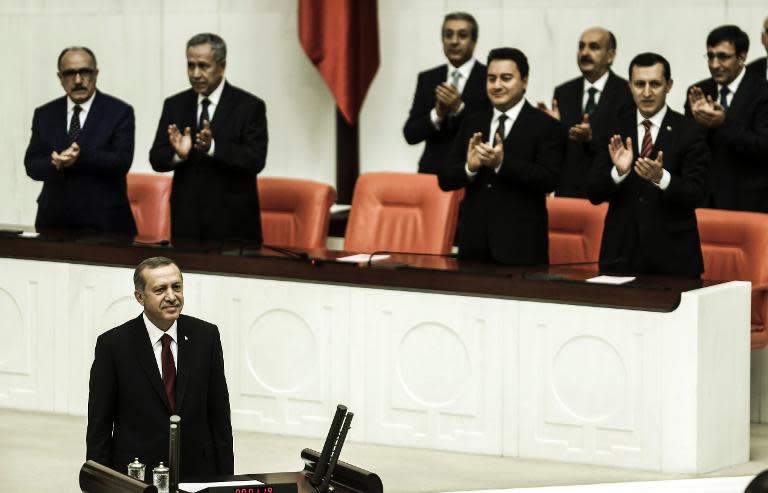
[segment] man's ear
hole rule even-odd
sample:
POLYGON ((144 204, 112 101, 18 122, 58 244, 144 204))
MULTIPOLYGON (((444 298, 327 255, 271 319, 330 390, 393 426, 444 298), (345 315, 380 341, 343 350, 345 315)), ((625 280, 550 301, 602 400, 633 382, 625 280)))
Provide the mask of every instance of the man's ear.
POLYGON ((134 292, 135 299, 136 297, 137 302, 143 306, 144 304, 144 299, 142 291, 136 290, 134 292))

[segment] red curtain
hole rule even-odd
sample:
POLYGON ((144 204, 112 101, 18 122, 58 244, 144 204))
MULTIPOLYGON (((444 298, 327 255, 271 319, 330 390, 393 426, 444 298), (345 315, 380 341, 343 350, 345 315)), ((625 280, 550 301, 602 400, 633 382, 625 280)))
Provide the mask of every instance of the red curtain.
POLYGON ((356 123, 365 96, 379 65, 379 54, 376 0, 299 0, 299 34, 302 47, 323 78, 333 94, 337 104, 346 121, 351 124, 356 123))

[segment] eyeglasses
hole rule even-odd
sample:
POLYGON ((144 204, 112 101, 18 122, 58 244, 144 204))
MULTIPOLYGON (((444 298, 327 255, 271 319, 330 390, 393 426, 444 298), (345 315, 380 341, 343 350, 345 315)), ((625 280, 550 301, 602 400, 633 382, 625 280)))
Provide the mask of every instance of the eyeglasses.
POLYGON ((727 54, 722 52, 718 53, 707 52, 704 56, 710 62, 716 59, 720 62, 725 62, 736 56, 736 53, 727 54))
POLYGON ((61 72, 61 76, 68 79, 75 78, 78 74, 82 78, 88 78, 92 77, 95 73, 95 69, 89 68, 82 68, 80 69, 68 69, 61 72))

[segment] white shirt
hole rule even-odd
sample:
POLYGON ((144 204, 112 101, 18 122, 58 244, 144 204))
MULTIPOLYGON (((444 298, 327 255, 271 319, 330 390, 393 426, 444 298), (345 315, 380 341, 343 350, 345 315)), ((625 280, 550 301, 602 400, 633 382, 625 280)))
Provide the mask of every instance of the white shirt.
POLYGON ((584 82, 582 104, 582 111, 584 111, 586 107, 587 102, 589 98, 589 89, 594 87, 597 91, 595 94, 594 99, 595 104, 598 104, 600 98, 603 92, 609 76, 610 71, 606 71, 606 73, 593 83, 589 82, 585 77, 584 82))
POLYGON ((459 67, 453 67, 452 65, 448 64, 447 78, 446 83, 451 84, 453 83, 453 74, 456 70, 459 74, 457 90, 461 95, 465 87, 468 79, 474 67, 476 60, 471 58, 459 67))
POLYGON ((174 321, 170 328, 166 331, 163 331, 156 326, 150 321, 145 313, 143 313, 143 318, 152 346, 153 351, 160 374, 162 378, 162 363, 161 359, 162 343, 160 340, 163 335, 167 333, 172 339, 170 346, 174 361, 174 367, 178 370, 177 327, 177 321, 174 321))
MULTIPOLYGON (((495 137, 499 124, 499 118, 503 115, 507 115, 507 120, 504 121, 504 138, 506 138, 520 113, 526 101, 526 100, 523 96, 519 102, 505 112, 502 112, 494 107, 493 114, 490 128, 490 132, 488 136, 487 143, 492 146, 494 145, 495 137)), ((465 169, 468 177, 473 178, 479 171, 471 171, 466 162, 465 169)), ((498 173, 501 166, 501 164, 494 170, 498 173)))
MULTIPOLYGON (((645 127, 643 123, 647 118, 651 123, 650 131, 652 142, 655 144, 659 132, 665 116, 667 112, 668 108, 665 104, 663 108, 650 118, 643 117, 639 111, 636 111, 637 131, 637 149, 641 150, 643 141, 645 134, 645 127)), ((671 176, 667 170, 663 168, 661 178, 659 183, 651 182, 662 190, 666 190, 671 180, 671 176)), ((619 176, 618 172, 615 166, 611 169, 611 176, 616 184, 621 183, 630 173, 629 171, 623 175, 619 176)), ((656 159, 656 156, 650 155, 650 159, 656 159)))
MULTIPOLYGON (((727 85, 729 92, 726 96, 728 107, 730 107, 733 98, 740 84, 744 77, 747 69, 743 67, 740 73, 731 83, 727 85)), ((723 85, 718 84, 718 97, 717 101, 720 102, 720 96, 722 89, 723 85)))
MULTIPOLYGON (((449 62, 448 66, 446 84, 453 84, 453 73, 458 70, 459 76, 457 89, 460 94, 462 94, 476 62, 476 58, 471 58, 459 67, 453 67, 449 62)), ((438 117, 436 109, 432 108, 430 112, 430 119, 434 127, 439 130, 441 121, 438 117)), ((462 112, 465 106, 463 100, 459 108, 454 114, 458 114, 462 112)))
MULTIPOLYGON (((209 123, 214 119, 214 114, 219 103, 225 82, 225 78, 222 79, 218 86, 210 95, 206 96, 199 94, 198 95, 196 115, 196 123, 199 122, 203 107, 202 102, 207 97, 209 101, 208 109, 209 123)), ((206 153, 210 156, 214 156, 215 142, 212 136, 210 148, 206 153)), ((173 158, 173 162, 176 163, 183 161, 178 154, 174 154, 173 158)), ((192 135, 193 143, 194 145, 195 129, 191 129, 192 135)), ((183 132, 183 128, 179 130, 183 132)))
POLYGON ((67 99, 67 116, 66 128, 68 133, 70 127, 71 121, 74 114, 74 107, 78 104, 81 108, 79 115, 80 127, 83 128, 91 106, 96 93, 96 90, 88 100, 82 103, 77 103, 73 102, 68 96, 67 99))

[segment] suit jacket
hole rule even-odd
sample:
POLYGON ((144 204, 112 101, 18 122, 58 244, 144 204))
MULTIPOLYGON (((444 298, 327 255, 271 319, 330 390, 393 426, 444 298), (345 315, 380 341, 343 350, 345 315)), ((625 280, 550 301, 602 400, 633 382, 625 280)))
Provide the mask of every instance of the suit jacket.
POLYGON ((209 240, 244 239, 260 242, 262 237, 256 175, 265 167, 268 139, 265 104, 261 99, 225 82, 221 97, 210 124, 215 145, 213 156, 193 149, 186 160, 178 163, 172 162, 175 152, 168 142, 167 128, 171 124, 176 124, 180 130, 189 127, 194 137, 197 119, 197 94, 190 89, 166 99, 149 158, 154 171, 174 171, 171 198, 172 237, 209 240))
POLYGON ((466 195, 461 205, 458 247, 460 258, 478 258, 475 252, 490 251, 492 261, 507 264, 531 265, 548 263, 548 226, 545 196, 554 189, 559 177, 562 158, 562 145, 560 123, 526 102, 504 141, 504 157, 498 172, 483 166, 474 178, 469 178, 465 172, 467 145, 473 133, 481 131, 487 140, 494 111, 488 110, 466 116, 455 140, 447 166, 441 169, 438 178, 442 190, 466 189, 466 195))
POLYGON ((588 190, 589 198, 594 204, 609 201, 599 259, 607 269, 622 270, 690 277, 698 277, 704 269, 695 213, 695 209, 704 205, 708 195, 708 174, 709 152, 705 142, 705 129, 683 115, 668 109, 656 139, 651 155, 655 159, 663 151, 664 168, 671 174, 671 180, 666 190, 662 190, 630 170, 629 175, 617 186, 611 177, 612 162, 607 149, 610 134, 619 133, 623 141, 631 136, 633 144, 633 162, 639 157, 636 109, 621 115, 609 132, 600 137, 600 149, 589 177, 588 190))
POLYGON ((766 79, 766 68, 768 57, 763 57, 755 60, 747 65, 747 75, 753 76, 757 76, 761 78, 766 79))
MULTIPOLYGON (((559 104, 565 149, 564 164, 560 180, 555 190, 556 196, 575 197, 586 198, 587 179, 595 154, 593 146, 589 143, 576 142, 568 137, 568 132, 571 127, 582 122, 584 114, 582 104, 585 78, 578 77, 555 88, 554 97, 559 104)), ((616 75, 611 71, 598 101, 598 106, 590 118, 593 138, 604 133, 603 124, 615 120, 617 116, 634 107, 634 102, 626 80, 616 75)))
POLYGON ((435 128, 430 119, 430 112, 435 106, 435 87, 447 81, 449 65, 442 65, 420 73, 418 77, 415 95, 403 132, 407 142, 412 145, 425 142, 425 147, 419 162, 418 173, 437 174, 441 167, 445 165, 454 138, 465 116, 477 111, 490 109, 490 105, 486 90, 486 66, 476 61, 461 95, 466 107, 459 115, 446 117, 441 123, 439 130, 435 128))
MULTIPOLYGON (((149 471, 161 461, 168 463, 170 409, 163 384, 142 315, 98 336, 90 375, 87 435, 87 458, 124 473, 127 464, 137 457, 146 465, 149 471)), ((216 326, 196 318, 180 315, 177 325, 177 351, 176 412, 181 418, 181 477, 233 474, 233 445, 229 401, 219 332, 216 326)))
MULTIPOLYGON (((762 212, 768 212, 768 83, 765 78, 746 74, 733 97, 724 122, 720 127, 708 129, 707 140, 712 154, 711 163, 711 188, 713 196, 712 206, 716 208, 762 212)), ((716 82, 711 78, 695 84, 700 87, 705 94, 718 99, 716 82)), ((691 116, 689 104, 685 102, 686 115, 691 116)))
POLYGON ((35 225, 38 230, 49 229, 78 229, 136 235, 136 227, 127 196, 126 176, 132 164, 134 148, 134 115, 132 107, 109 95, 96 91, 87 117, 77 140, 80 150, 79 159, 70 167, 58 172, 51 162, 52 151, 61 152, 67 148, 67 96, 56 99, 36 109, 33 117, 31 138, 24 159, 27 176, 43 183, 43 187, 38 199, 38 208, 35 225))

